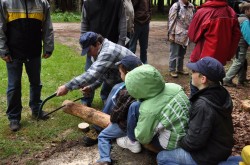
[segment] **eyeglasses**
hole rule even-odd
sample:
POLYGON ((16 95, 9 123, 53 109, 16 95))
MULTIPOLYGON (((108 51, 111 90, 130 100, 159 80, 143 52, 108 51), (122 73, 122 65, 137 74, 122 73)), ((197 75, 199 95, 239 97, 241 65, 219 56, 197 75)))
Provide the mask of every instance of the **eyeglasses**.
POLYGON ((197 73, 197 71, 193 70, 190 71, 193 73, 197 73))

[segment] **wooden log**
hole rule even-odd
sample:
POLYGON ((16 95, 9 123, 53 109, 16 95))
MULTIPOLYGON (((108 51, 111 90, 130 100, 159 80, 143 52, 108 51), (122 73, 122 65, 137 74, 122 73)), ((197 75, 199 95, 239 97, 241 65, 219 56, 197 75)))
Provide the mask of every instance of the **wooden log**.
POLYGON ((81 118, 86 122, 92 124, 94 124, 103 128, 106 128, 110 122, 110 116, 102 112, 90 107, 88 107, 84 105, 67 100, 66 99, 63 103, 63 105, 66 105, 63 109, 64 112, 81 118))
MULTIPOLYGON (((106 128, 110 122, 110 115, 108 115, 102 112, 90 107, 88 107, 82 104, 77 103, 67 100, 66 99, 63 103, 63 105, 66 105, 63 109, 64 112, 81 118, 86 122, 92 124, 94 124, 103 128, 106 128)), ((158 153, 160 150, 155 147, 151 144, 142 145, 145 146, 143 147, 155 153, 158 153)))
POLYGON ((241 108, 246 111, 250 112, 250 100, 242 100, 241 103, 241 108))

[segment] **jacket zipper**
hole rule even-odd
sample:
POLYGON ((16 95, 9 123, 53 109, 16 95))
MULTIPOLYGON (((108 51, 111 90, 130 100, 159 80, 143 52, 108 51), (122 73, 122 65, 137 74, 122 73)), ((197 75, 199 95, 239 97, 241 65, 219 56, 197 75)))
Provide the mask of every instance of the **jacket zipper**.
POLYGON ((27 4, 27 0, 25 0, 25 4, 26 14, 26 18, 28 18, 28 11, 27 4))

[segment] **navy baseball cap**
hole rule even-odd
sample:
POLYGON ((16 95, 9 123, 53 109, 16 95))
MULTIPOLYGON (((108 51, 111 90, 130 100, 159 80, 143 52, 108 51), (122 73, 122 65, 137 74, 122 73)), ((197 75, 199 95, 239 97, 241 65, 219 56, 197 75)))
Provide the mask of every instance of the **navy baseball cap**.
POLYGON ((186 67, 194 71, 198 72, 207 77, 210 81, 217 82, 223 82, 223 78, 225 77, 225 71, 223 65, 217 60, 211 57, 205 57, 201 59, 194 63, 189 63, 185 66, 188 66, 186 67))
POLYGON ((137 57, 133 55, 130 55, 123 57, 121 61, 115 63, 116 66, 117 64, 117 66, 121 64, 125 67, 127 71, 130 71, 139 66, 143 64, 141 60, 137 57))
POLYGON ((97 33, 91 32, 87 32, 83 34, 80 36, 79 42, 82 48, 82 54, 80 55, 84 55, 82 56, 86 55, 89 50, 90 45, 94 44, 96 42, 97 38, 97 33))

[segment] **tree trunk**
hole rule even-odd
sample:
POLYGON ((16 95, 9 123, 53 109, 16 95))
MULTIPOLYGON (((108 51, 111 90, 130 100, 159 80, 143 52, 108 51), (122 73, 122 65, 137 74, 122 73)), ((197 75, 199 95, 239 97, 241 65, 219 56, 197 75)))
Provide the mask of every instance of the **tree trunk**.
MULTIPOLYGON (((94 124, 103 128, 105 128, 109 125, 110 121, 110 115, 108 115, 93 108, 88 107, 82 104, 77 103, 67 100, 66 99, 63 103, 63 105, 66 105, 63 109, 64 112, 81 118, 86 122, 92 124, 94 124)), ((151 144, 147 144, 142 146, 146 147, 145 148, 153 152, 158 153, 160 150, 155 147, 155 146, 151 144)))
POLYGON ((56 8, 56 4, 55 0, 51 0, 49 1, 50 5, 50 11, 53 12, 54 12, 56 8))
POLYGON ((158 12, 164 13, 164 0, 158 0, 158 12))

